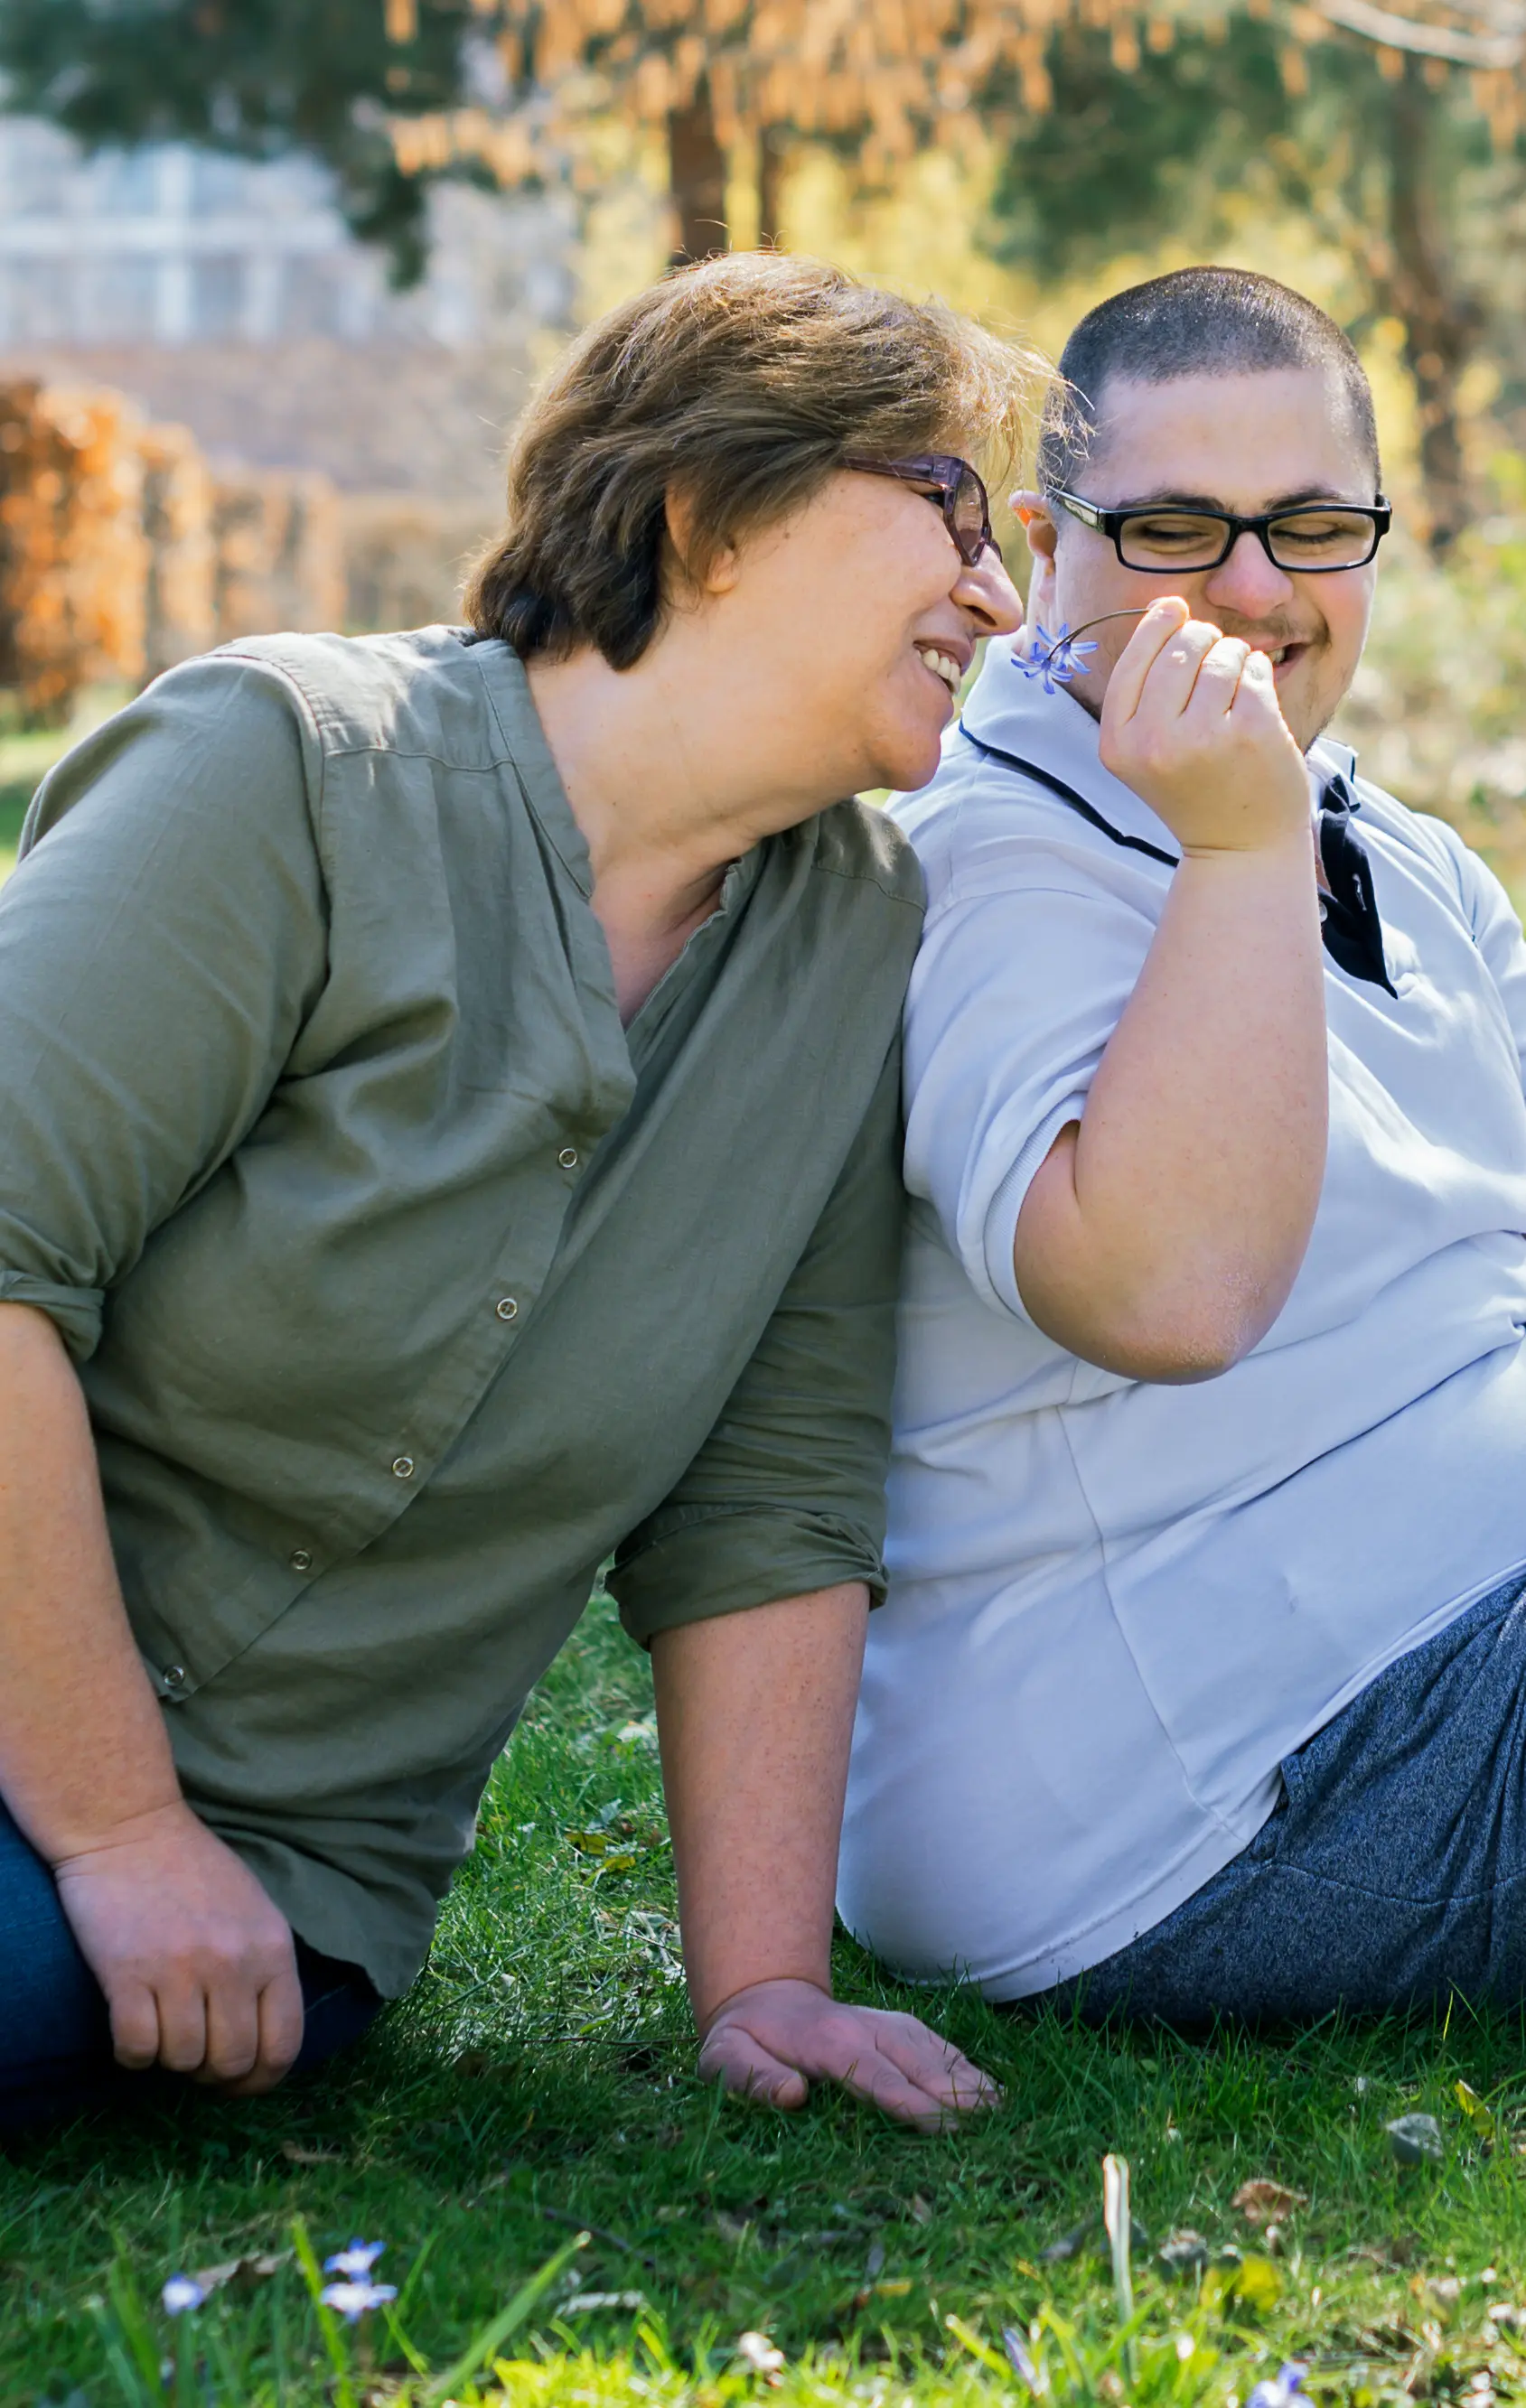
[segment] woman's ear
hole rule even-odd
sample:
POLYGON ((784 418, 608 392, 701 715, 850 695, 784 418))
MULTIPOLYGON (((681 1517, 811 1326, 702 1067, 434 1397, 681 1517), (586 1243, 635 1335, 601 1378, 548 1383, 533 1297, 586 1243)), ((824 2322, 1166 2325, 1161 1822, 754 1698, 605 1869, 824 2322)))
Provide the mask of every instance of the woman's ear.
POLYGON ((665 494, 665 515, 669 545, 679 567, 696 594, 720 595, 731 591, 737 582, 738 554, 734 546, 723 546, 713 552, 701 577, 695 579, 690 566, 693 545, 694 512, 688 498, 671 487, 665 494))

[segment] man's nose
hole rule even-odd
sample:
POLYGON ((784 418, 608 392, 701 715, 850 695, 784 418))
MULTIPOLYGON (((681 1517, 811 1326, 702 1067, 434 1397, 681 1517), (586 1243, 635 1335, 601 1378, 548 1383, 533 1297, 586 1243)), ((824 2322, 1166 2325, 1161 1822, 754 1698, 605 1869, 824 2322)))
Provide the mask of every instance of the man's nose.
POLYGON ((994 543, 986 545, 973 567, 964 564, 952 594, 954 602, 983 623, 985 632, 995 635, 1013 633, 1022 624, 1023 604, 994 543))
POLYGON ((1225 561, 1206 576, 1202 588, 1203 601, 1246 619, 1257 619, 1285 606, 1295 591, 1289 576, 1273 561, 1257 537, 1245 532, 1237 538, 1225 561))

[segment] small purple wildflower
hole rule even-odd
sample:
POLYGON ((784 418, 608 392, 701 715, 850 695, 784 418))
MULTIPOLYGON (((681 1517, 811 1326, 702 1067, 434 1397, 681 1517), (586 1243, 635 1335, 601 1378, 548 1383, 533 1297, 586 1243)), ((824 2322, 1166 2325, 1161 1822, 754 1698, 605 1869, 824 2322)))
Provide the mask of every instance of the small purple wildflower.
POLYGON ((324 2259, 324 2272, 337 2273, 348 2280, 361 2281, 368 2276, 373 2266, 387 2245, 383 2243, 368 2243, 356 2237, 347 2248, 324 2259))
POLYGON ((1251 2390, 1245 2408, 1296 2408, 1296 2403, 1303 2401, 1302 2383, 1308 2369, 1305 2361, 1288 2361, 1282 2365, 1276 2377, 1261 2381, 1251 2390))
POLYGON ((320 2302, 342 2315, 353 2324, 363 2315, 396 2299, 397 2295, 396 2286, 373 2284, 366 2280, 332 2282, 320 2292, 320 2302))
POLYGON ((1015 662, 1025 678, 1042 680, 1044 693, 1051 695, 1086 669, 1086 657, 1099 649, 1096 640, 1079 641, 1072 637, 1068 621, 1052 636, 1041 624, 1034 625, 1027 656, 1015 662))
POLYGON ((172 2317, 197 2310, 204 2304, 206 2294, 201 2286, 191 2275, 175 2274, 163 2285, 162 2302, 165 2312, 172 2317))

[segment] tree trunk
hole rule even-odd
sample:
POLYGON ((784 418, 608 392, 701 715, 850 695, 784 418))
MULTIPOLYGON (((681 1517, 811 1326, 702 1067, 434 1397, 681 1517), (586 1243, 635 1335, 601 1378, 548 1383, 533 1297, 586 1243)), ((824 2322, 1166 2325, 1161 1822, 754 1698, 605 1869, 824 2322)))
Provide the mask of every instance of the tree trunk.
POLYGON ((782 212, 785 161, 785 133, 781 127, 765 126, 759 131, 757 162, 758 242, 760 247, 782 248, 782 212))
POLYGON ((668 113, 669 190, 676 220, 677 245, 670 263, 676 266, 724 252, 730 247, 726 214, 727 158, 717 137, 708 79, 701 75, 689 104, 668 113))
POLYGON ((1393 87, 1389 122, 1388 230, 1393 261, 1387 302, 1404 326, 1404 360, 1414 385, 1419 423, 1419 462, 1429 517, 1428 543, 1434 557, 1444 559, 1472 516, 1459 419, 1458 388, 1476 344, 1479 325, 1476 304, 1458 286, 1447 254, 1438 194, 1437 117, 1441 103, 1427 83, 1421 60, 1409 54, 1393 87))

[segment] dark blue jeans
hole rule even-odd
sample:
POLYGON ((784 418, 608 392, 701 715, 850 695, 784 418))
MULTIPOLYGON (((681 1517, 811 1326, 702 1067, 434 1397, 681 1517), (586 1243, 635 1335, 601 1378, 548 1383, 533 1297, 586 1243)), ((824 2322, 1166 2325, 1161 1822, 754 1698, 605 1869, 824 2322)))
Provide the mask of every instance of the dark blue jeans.
MULTIPOLYGON (((87 2108, 118 2106, 143 2098, 184 2091, 183 2076, 124 2071, 112 2057, 106 2003, 64 1916, 51 1873, 0 1804, 0 2135, 64 2118, 87 2108)), ((328 1959, 297 1940, 296 1952, 306 2011, 305 2037, 295 2071, 314 2064, 360 2036, 381 2007, 380 1997, 360 1967, 328 1959)))
POLYGON ((1110 1958, 1044 1996, 1095 2021, 1115 2014, 1191 2028, 1219 2018, 1248 2023, 1315 2019, 1338 2007, 1356 2013, 1461 2000, 1526 2007, 1526 1578, 1516 1577, 1479 1600, 1439 1635, 1392 1664, 1283 1766, 1284 1797, 1251 1845, 1176 1911, 1110 1958))

